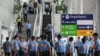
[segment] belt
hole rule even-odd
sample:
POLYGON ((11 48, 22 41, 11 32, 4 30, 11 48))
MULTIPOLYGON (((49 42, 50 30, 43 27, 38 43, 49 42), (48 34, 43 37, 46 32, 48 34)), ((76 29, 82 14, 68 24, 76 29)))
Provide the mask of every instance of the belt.
POLYGON ((66 52, 57 52, 57 54, 62 55, 66 54, 64 53, 66 52))

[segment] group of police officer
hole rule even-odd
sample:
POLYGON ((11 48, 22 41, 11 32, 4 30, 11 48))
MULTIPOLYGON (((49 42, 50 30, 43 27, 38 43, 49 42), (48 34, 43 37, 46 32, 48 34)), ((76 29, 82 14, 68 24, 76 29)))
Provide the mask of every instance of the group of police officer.
POLYGON ((51 46, 49 42, 47 40, 47 36, 45 35, 40 36, 42 37, 42 40, 39 42, 38 43, 33 35, 31 38, 31 40, 26 40, 25 38, 19 37, 17 35, 15 36, 14 37, 10 43, 9 38, 10 37, 7 37, 5 42, 3 43, 4 53, 5 51, 5 56, 51 56, 51 46))
POLYGON ((66 43, 61 39, 61 35, 59 33, 57 36, 58 41, 56 42, 55 43, 53 46, 51 46, 49 42, 48 40, 47 42, 47 35, 45 35, 45 34, 41 36, 41 41, 37 42, 34 36, 31 37, 31 40, 25 40, 25 38, 19 37, 17 35, 15 36, 14 37, 10 43, 8 36, 3 44, 4 49, 5 53, 5 56, 52 56, 51 49, 52 51, 52 48, 54 45, 54 48, 56 52, 57 56, 100 56, 100 40, 97 33, 94 33, 93 36, 93 38, 89 38, 89 40, 85 35, 81 40, 79 36, 78 39, 75 43, 73 37, 70 37, 68 43, 64 44, 66 43), (75 53, 75 48, 77 51, 77 55, 73 54, 75 53))

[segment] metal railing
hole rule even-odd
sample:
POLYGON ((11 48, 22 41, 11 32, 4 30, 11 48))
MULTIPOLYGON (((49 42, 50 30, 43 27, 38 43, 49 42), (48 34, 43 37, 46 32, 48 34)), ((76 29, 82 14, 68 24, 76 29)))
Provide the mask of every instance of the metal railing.
POLYGON ((39 17, 40 15, 39 20, 39 31, 38 36, 40 36, 42 32, 42 28, 43 20, 43 9, 42 11, 43 7, 41 5, 40 8, 41 6, 40 10, 40 14, 39 17))
POLYGON ((43 15, 42 10, 42 6, 40 5, 39 4, 38 8, 35 21, 34 23, 33 36, 39 37, 42 31, 42 15, 43 17, 42 13, 43 15))
MULTIPOLYGON (((16 35, 18 30, 16 30, 17 28, 17 23, 16 23, 15 23, 11 33, 9 37, 10 37, 10 41, 14 35, 16 35)), ((22 18, 22 13, 23 9, 22 7, 18 15, 20 15, 22 18)), ((16 20, 14 21, 16 22, 16 20)))
MULTIPOLYGON (((51 18, 52 30, 52 41, 54 46, 55 42, 55 35, 54 26, 53 28, 54 24, 54 20, 55 8, 54 3, 52 3, 52 9, 51 18)), ((54 49, 52 51, 52 56, 56 56, 56 53, 54 49)))
MULTIPOLYGON (((17 32, 18 30, 16 30, 17 29, 17 23, 14 23, 13 28, 12 27, 11 33, 9 37, 11 38, 9 39, 11 41, 12 37, 17 34, 17 32)), ((2 49, 0 50, 1 53, 0 56, 3 56, 4 55, 4 50, 2 49)), ((22 16, 22 10, 24 9, 22 7, 18 15, 22 16)), ((17 21, 15 20, 15 22, 17 21)), ((1 47, 2 48, 2 47, 1 47)))
POLYGON ((53 29, 54 23, 54 19, 55 9, 52 3, 52 9, 51 18, 52 30, 52 42, 54 39, 54 27, 53 29))
POLYGON ((38 18, 39 14, 38 16, 39 12, 39 9, 37 8, 36 18, 34 24, 33 35, 34 36, 36 36, 37 32, 37 25, 38 27, 37 22, 38 18))

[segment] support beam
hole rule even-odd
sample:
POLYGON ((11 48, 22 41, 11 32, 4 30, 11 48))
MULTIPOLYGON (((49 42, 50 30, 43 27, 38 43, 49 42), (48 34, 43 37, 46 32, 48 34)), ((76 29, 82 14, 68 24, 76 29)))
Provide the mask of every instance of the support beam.
POLYGON ((2 44, 1 39, 2 41, 1 37, 2 39, 1 34, 1 19, 0 22, 0 56, 1 56, 1 53, 2 49, 1 51, 2 44))
POLYGON ((83 0, 80 0, 80 6, 81 4, 80 9, 80 14, 83 14, 83 0))
POLYGON ((96 0, 96 9, 97 21, 97 32, 100 36, 100 0, 96 0))

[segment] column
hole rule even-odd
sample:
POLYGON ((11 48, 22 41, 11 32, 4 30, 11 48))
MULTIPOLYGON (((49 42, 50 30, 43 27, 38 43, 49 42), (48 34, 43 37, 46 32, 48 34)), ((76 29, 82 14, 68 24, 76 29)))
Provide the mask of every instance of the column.
POLYGON ((2 50, 1 51, 2 44, 1 39, 2 41, 1 36, 1 19, 0 22, 0 56, 1 56, 1 52, 2 50))
POLYGON ((96 11, 97 23, 97 32, 100 36, 100 0, 96 0, 96 11))
POLYGON ((80 0, 80 6, 81 4, 80 9, 80 14, 83 14, 83 0, 80 0))
POLYGON ((82 14, 83 12, 83 0, 75 0, 75 13, 78 14, 82 14))
POLYGON ((68 14, 72 14, 72 0, 68 0, 68 14))

